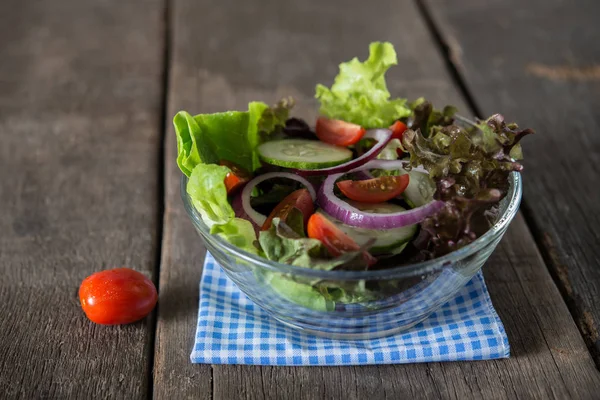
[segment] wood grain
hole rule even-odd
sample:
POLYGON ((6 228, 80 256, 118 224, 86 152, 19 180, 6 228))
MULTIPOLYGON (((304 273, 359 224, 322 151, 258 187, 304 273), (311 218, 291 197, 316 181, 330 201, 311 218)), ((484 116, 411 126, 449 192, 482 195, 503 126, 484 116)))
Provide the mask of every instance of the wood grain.
POLYGON ((592 0, 580 0, 571 2, 538 0, 524 2, 516 0, 496 1, 465 0, 458 3, 448 0, 427 0, 428 7, 448 46, 453 60, 463 77, 479 108, 486 114, 501 111, 509 119, 536 129, 538 134, 525 142, 526 162, 524 207, 537 242, 542 246, 544 257, 567 300, 568 304, 600 367, 600 246, 600 189, 600 170, 598 166, 600 151, 600 83, 600 46, 596 43, 600 33, 597 17, 600 13, 600 3, 592 0))
POLYGON ((151 319, 119 328, 95 325, 86 319, 79 305, 77 291, 81 280, 97 270, 126 266, 151 276, 156 265, 157 229, 157 168, 159 157, 162 35, 161 2, 152 0, 139 3, 112 1, 24 1, 8 0, 0 4, 0 193, 0 303, 2 307, 0 326, 0 397, 33 399, 144 398, 148 393, 153 325, 151 319))
MULTIPOLYGON (((398 48, 400 66, 389 74, 388 82, 392 93, 413 98, 425 95, 440 104, 450 102, 466 109, 425 24, 413 3, 382 0, 376 2, 307 0, 293 3, 260 1, 252 2, 221 1, 218 5, 208 1, 178 0, 173 3, 173 55, 169 115, 182 108, 196 114, 228 109, 245 109, 249 100, 275 101, 282 95, 294 95, 300 102, 299 110, 307 110, 317 82, 330 83, 337 72, 338 63, 356 56, 365 59, 369 41, 389 40, 398 48)), ((536 248, 522 217, 518 216, 485 269, 489 288, 513 346, 513 358, 506 360, 460 363, 442 363, 333 368, 317 367, 268 367, 212 365, 212 386, 214 399, 235 399, 408 398, 592 398, 598 393, 599 377, 580 335, 536 248)), ((167 141, 166 223, 161 274, 161 291, 171 284, 185 294, 184 314, 170 332, 164 304, 159 308, 159 325, 166 330, 156 338, 161 344, 155 374, 155 388, 165 385, 174 391, 182 384, 181 398, 198 396, 208 390, 211 380, 210 366, 189 364, 190 339, 171 340, 173 336, 187 339, 195 332, 196 294, 203 250, 199 240, 182 236, 191 234, 191 223, 186 220, 179 196, 179 173, 174 163, 175 141, 170 126, 167 141), (179 268, 181 287, 164 278, 173 268, 179 268), (169 261, 164 261, 167 254, 177 254, 169 261)))

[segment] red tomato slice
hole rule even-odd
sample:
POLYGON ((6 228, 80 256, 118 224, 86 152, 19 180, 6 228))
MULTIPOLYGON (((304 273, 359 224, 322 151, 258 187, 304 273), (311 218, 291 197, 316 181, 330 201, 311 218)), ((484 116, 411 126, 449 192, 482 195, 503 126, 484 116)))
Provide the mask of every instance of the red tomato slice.
MULTIPOLYGON (((396 121, 390 128, 392 131, 392 138, 390 139, 399 139, 401 143, 403 134, 407 129, 407 125, 400 121, 396 121)), ((401 149, 396 149, 399 158, 400 157, 404 154, 403 153, 401 149)))
POLYGON ((261 228, 261 230, 268 230, 271 226, 273 218, 279 218, 284 222, 293 208, 298 208, 303 213, 304 221, 304 226, 306 226, 309 218, 314 212, 314 205, 310 194, 307 189, 299 189, 286 196, 271 212, 261 228))
POLYGON ((401 141, 403 133, 407 130, 407 126, 402 122, 401 121, 397 121, 388 129, 392 130, 392 139, 398 139, 401 141))
POLYGON ((224 181, 227 191, 228 196, 237 190, 240 188, 251 179, 251 174, 249 173, 243 168, 236 164, 227 160, 221 160, 219 165, 227 166, 231 171, 226 176, 224 181))
POLYGON ((144 318, 152 311, 158 299, 157 291, 152 281, 139 272, 126 268, 119 268, 97 272, 84 279, 79 289, 79 297, 82 308, 89 319, 96 323, 106 325, 128 324, 144 318))
MULTIPOLYGON (((315 212, 308 221, 307 230, 308 237, 320 240, 332 255, 336 257, 345 252, 353 251, 357 251, 361 248, 355 241, 343 232, 321 214, 315 212)), ((365 251, 362 256, 369 266, 373 264, 378 260, 369 253, 365 251)))
POLYGON ((360 126, 355 124, 339 120, 328 119, 324 117, 317 118, 316 127, 316 136, 322 141, 331 144, 341 146, 348 146, 357 143, 365 134, 366 130, 360 126))
POLYGON ((366 180, 356 181, 348 180, 337 182, 338 187, 346 197, 352 200, 367 203, 379 203, 387 201, 400 195, 405 190, 409 183, 409 175, 405 174, 400 176, 384 176, 366 180))

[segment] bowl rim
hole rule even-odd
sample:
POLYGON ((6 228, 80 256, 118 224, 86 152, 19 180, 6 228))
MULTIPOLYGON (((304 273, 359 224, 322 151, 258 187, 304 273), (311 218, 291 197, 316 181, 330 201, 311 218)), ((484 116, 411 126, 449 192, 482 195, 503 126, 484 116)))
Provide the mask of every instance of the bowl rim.
MULTIPOLYGON (((436 272, 455 262, 474 254, 492 242, 496 237, 504 232, 518 211, 522 196, 522 178, 519 172, 512 172, 509 176, 510 187, 506 197, 508 201, 506 208, 497 221, 488 231, 471 243, 459 249, 437 258, 416 263, 400 265, 396 267, 378 270, 353 271, 337 270, 328 271, 318 270, 276 262, 248 252, 231 244, 219 236, 210 234, 210 229, 204 222, 200 214, 193 205, 186 189, 188 178, 185 174, 181 174, 180 190, 185 209, 196 228, 206 241, 210 240, 215 242, 229 252, 247 262, 275 272, 303 276, 325 280, 362 280, 406 278, 436 272)), ((465 118, 461 117, 464 122, 472 122, 465 118)))

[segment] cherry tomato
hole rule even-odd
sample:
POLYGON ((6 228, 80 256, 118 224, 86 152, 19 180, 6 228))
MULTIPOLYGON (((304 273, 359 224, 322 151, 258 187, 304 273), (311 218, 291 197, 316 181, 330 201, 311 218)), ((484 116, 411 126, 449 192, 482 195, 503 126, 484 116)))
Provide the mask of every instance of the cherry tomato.
POLYGON ((350 199, 361 202, 368 203, 379 203, 387 201, 400 195, 405 190, 409 183, 409 175, 405 174, 400 176, 384 176, 377 178, 357 181, 347 180, 338 182, 337 185, 344 195, 350 199))
POLYGON ((357 143, 365 134, 366 130, 360 126, 355 124, 339 120, 328 119, 324 117, 317 118, 316 127, 316 136, 322 141, 331 144, 341 146, 348 146, 357 143))
POLYGON ((401 141, 403 133, 407 130, 407 125, 400 121, 396 121, 389 129, 392 130, 392 139, 398 139, 401 141))
POLYGON ((243 168, 236 164, 227 160, 221 160, 219 165, 227 166, 231 171, 226 176, 224 181, 227 191, 228 196, 237 190, 240 188, 251 179, 251 174, 243 168))
MULTIPOLYGON (((338 256, 345 252, 353 251, 357 251, 361 248, 355 241, 337 227, 330 221, 320 213, 314 213, 308 221, 307 230, 308 237, 320 240, 332 255, 337 257, 338 256)), ((376 263, 377 259, 364 250, 363 254, 363 258, 369 266, 376 263)))
POLYGON ((304 226, 306 226, 309 218, 314 212, 314 205, 310 194, 307 189, 299 189, 286 196, 271 212, 261 228, 261 230, 268 230, 272 223, 273 218, 279 217, 284 222, 294 207, 299 209, 303 213, 304 219, 304 226))
POLYGON ((106 325, 128 324, 144 318, 153 310, 158 298, 157 291, 152 281, 139 272, 126 268, 119 268, 97 272, 84 279, 79 289, 79 297, 83 310, 89 319, 96 323, 106 325))
MULTIPOLYGON (((403 134, 407 129, 407 125, 400 121, 396 121, 390 128, 392 131, 392 138, 390 139, 396 139, 400 140, 401 143, 403 134)), ((396 151, 398 155, 398 157, 402 157, 403 153, 402 149, 397 148, 396 151)))

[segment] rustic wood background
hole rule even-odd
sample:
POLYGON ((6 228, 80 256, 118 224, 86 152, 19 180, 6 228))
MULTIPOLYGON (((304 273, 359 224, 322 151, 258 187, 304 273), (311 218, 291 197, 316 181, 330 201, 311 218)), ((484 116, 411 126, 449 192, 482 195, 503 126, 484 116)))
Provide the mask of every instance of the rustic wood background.
POLYGON ((244 399, 563 398, 600 398, 600 228, 600 45, 600 2, 592 0, 422 0, 326 1, 209 0, 81 1, 5 0, 0 3, 0 289, 0 398, 244 399), (196 320, 199 282, 205 249, 184 212, 179 195, 172 116, 181 108, 196 113, 245 108, 248 100, 274 101, 287 94, 301 101, 312 99, 315 82, 331 83, 339 63, 356 55, 364 59, 369 41, 390 40, 397 48, 400 65, 388 75, 391 92, 409 98, 424 96, 438 104, 455 103, 465 115, 484 116, 497 111, 539 132, 526 143, 523 208, 484 270, 492 299, 509 335, 513 357, 507 360, 356 367, 267 367, 190 364, 189 360, 196 320), (136 268, 154 279, 160 290, 159 304, 152 317, 130 326, 96 327, 80 311, 76 292, 82 279, 96 270, 118 266, 136 268))

